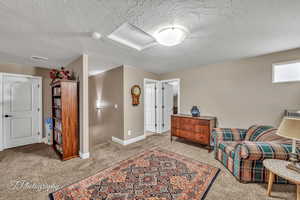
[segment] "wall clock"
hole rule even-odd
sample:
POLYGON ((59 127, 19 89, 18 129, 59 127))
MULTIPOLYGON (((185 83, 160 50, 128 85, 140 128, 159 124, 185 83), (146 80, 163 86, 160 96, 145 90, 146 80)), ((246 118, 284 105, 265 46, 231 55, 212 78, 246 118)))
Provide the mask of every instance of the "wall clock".
POLYGON ((132 99, 132 105, 136 106, 140 104, 139 100, 141 93, 141 89, 139 85, 134 85, 134 87, 133 85, 131 89, 132 99))

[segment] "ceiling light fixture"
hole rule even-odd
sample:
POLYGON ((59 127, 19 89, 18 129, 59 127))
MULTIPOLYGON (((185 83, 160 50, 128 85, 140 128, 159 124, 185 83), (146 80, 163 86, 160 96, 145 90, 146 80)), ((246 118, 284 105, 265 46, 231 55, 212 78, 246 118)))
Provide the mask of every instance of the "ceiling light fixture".
POLYGON ((155 37, 158 43, 165 46, 174 46, 179 44, 183 42, 187 36, 188 32, 186 28, 179 26, 169 26, 171 27, 166 27, 159 30, 155 35, 155 37))

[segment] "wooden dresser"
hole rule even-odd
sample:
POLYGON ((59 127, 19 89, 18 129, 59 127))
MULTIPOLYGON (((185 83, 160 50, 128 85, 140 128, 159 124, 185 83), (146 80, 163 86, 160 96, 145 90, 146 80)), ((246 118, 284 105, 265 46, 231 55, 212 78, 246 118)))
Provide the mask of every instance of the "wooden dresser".
POLYGON ((210 137, 212 129, 216 127, 216 118, 214 117, 201 116, 199 117, 193 117, 190 115, 176 114, 178 115, 172 115, 171 118, 171 142, 172 140, 173 135, 174 136, 186 139, 200 144, 205 145, 210 148, 210 137))

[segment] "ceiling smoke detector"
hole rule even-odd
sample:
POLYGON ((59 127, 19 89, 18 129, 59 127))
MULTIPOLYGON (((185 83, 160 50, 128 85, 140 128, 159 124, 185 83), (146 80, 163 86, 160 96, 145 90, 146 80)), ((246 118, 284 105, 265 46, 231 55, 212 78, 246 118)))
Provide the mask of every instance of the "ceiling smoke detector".
POLYGON ((31 59, 37 61, 48 61, 49 59, 47 57, 37 56, 31 56, 31 59))
POLYGON ((160 44, 166 46, 173 46, 177 45, 181 43, 186 39, 188 32, 188 31, 185 27, 177 26, 169 26, 171 27, 166 27, 159 30, 155 35, 156 41, 160 44))
POLYGON ((98 40, 103 36, 101 34, 97 32, 93 32, 91 35, 91 36, 94 40, 98 40))

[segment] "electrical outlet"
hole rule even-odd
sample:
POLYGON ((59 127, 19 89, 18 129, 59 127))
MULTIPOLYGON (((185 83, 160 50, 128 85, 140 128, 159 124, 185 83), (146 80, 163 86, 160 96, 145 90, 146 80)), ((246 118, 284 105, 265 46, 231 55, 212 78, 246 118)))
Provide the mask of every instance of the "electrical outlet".
POLYGON ((131 136, 132 131, 130 130, 128 130, 128 136, 131 136))

